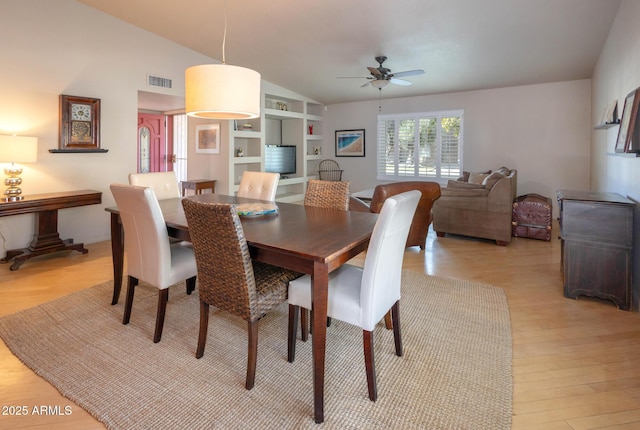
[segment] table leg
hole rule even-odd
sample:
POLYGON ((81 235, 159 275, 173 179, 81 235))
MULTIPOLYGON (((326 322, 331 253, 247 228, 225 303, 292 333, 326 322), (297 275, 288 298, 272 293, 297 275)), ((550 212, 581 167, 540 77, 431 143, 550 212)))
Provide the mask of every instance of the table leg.
POLYGON ((324 420, 324 381, 326 342, 327 319, 328 274, 328 265, 320 263, 314 263, 314 273, 312 277, 312 311, 313 317, 312 326, 313 328, 312 345, 314 368, 313 372, 314 392, 314 418, 316 423, 322 423, 324 420))
POLYGON ((113 266, 114 284, 113 296, 111 304, 114 305, 118 303, 122 283, 123 275, 124 245, 124 234, 119 214, 111 213, 111 235, 112 257, 113 266))

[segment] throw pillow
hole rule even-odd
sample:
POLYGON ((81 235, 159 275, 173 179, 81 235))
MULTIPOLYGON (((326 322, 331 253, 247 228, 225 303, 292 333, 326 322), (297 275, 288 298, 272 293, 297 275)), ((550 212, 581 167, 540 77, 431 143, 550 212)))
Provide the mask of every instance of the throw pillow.
POLYGON ((468 182, 471 183, 478 184, 482 184, 485 178, 489 176, 489 174, 488 173, 478 172, 471 172, 469 176, 469 178, 468 182))
POLYGON ((487 189, 491 189, 495 184, 496 182, 505 177, 505 175, 499 170, 500 171, 496 171, 489 175, 484 179, 482 183, 487 189))

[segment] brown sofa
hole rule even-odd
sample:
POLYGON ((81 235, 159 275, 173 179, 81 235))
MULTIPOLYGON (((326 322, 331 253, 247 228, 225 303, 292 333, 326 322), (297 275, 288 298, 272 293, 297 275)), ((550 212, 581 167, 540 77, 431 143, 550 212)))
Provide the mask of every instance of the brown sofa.
POLYGON ((422 195, 415 213, 409 233, 406 246, 419 246, 424 249, 429 226, 432 220, 432 208, 433 204, 440 196, 440 185, 435 182, 411 181, 377 185, 374 190, 370 205, 358 198, 354 197, 350 197, 350 210, 363 211, 379 213, 381 210, 385 200, 389 197, 406 191, 415 190, 421 191, 422 195))
POLYGON ((465 172, 464 176, 455 181, 451 180, 441 191, 441 198, 435 202, 433 209, 433 227, 438 237, 443 237, 447 233, 494 240, 499 245, 505 246, 511 241, 512 229, 512 205, 517 193, 517 171, 502 167, 495 171, 471 173, 465 172))

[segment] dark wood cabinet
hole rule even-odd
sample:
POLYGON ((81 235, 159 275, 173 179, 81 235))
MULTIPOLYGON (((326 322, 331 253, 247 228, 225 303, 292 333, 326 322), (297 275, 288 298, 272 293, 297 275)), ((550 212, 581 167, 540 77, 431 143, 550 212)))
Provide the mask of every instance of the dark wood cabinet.
POLYGON ((557 195, 560 214, 559 220, 561 243, 561 267, 564 279, 564 296, 568 298, 576 298, 581 295, 596 297, 613 301, 619 309, 630 310, 631 305, 633 250, 633 224, 634 202, 616 193, 558 190, 557 195))

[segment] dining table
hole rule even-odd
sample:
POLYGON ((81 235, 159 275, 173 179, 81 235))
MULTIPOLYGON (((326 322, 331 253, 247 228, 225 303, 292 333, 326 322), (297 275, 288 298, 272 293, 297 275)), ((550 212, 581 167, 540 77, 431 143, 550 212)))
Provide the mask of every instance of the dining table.
MULTIPOLYGON (((312 283, 312 340, 314 407, 314 419, 317 424, 324 421, 325 356, 326 352, 327 304, 329 273, 367 249, 378 215, 371 213, 305 206, 301 204, 277 202, 277 212, 262 215, 240 216, 252 259, 311 275, 312 283)), ((123 279, 124 235, 117 208, 109 206, 106 210, 111 213, 111 233, 114 274, 114 291, 112 304, 117 303, 123 279)), ((159 200, 169 236, 190 242, 189 229, 180 198, 159 200)), ((211 193, 183 197, 203 202, 239 204, 260 202, 256 200, 211 193)))

